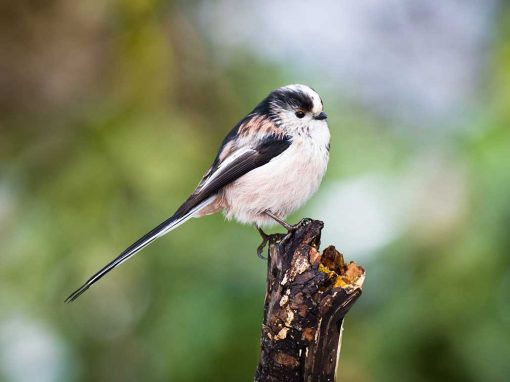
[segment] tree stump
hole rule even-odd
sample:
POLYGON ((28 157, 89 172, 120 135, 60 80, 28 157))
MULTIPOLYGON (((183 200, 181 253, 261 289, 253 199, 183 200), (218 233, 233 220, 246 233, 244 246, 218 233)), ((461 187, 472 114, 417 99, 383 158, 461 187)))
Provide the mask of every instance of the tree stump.
POLYGON ((287 235, 272 235, 270 240, 267 279, 267 288, 264 307, 264 316, 261 335, 261 354, 254 381, 281 382, 292 381, 314 382, 335 381, 335 377, 343 319, 350 308, 361 294, 361 290, 365 275, 364 270, 353 262, 345 265, 343 257, 333 246, 326 247, 321 256, 319 251, 321 231, 324 225, 321 221, 304 219, 297 230, 287 235))

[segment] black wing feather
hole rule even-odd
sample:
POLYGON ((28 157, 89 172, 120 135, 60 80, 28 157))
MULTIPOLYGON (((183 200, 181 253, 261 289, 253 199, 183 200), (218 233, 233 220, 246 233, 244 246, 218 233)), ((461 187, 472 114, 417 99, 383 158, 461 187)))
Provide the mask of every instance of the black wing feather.
MULTIPOLYGON (((290 136, 272 136, 263 139, 258 146, 243 154, 228 166, 223 169, 217 169, 218 173, 211 182, 202 187, 200 185, 197 189, 178 210, 177 213, 185 213, 192 208, 216 193, 222 188, 236 180, 250 171, 256 168, 267 164, 270 160, 284 152, 291 144, 290 136)), ((216 174, 214 172, 210 177, 216 174)))

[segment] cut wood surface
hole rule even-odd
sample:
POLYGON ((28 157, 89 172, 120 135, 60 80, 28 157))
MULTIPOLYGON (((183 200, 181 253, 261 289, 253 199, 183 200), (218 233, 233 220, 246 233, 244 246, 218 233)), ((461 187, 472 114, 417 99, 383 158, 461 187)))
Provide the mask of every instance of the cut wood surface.
POLYGON ((261 349, 260 358, 254 381, 303 381, 310 382, 335 381, 335 374, 338 356, 340 336, 344 316, 360 295, 365 274, 363 268, 352 262, 346 265, 342 255, 332 246, 327 247, 321 255, 319 251, 321 231, 324 225, 321 221, 305 219, 298 229, 287 235, 272 235, 269 247, 267 285, 261 339, 261 349))

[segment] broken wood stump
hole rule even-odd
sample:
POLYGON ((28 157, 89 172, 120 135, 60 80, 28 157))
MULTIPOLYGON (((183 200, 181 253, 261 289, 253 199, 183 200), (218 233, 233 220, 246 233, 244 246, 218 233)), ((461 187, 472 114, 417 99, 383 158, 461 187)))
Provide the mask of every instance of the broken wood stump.
POLYGON ((287 235, 273 235, 270 240, 267 279, 267 288, 264 307, 264 316, 261 335, 261 349, 260 358, 255 377, 256 382, 284 382, 288 381, 305 382, 316 382, 335 381, 335 377, 343 319, 350 308, 361 294, 365 274, 364 269, 353 262, 345 264, 343 257, 333 246, 327 247, 321 255, 319 251, 321 231, 324 225, 321 221, 305 219, 297 230, 287 235))

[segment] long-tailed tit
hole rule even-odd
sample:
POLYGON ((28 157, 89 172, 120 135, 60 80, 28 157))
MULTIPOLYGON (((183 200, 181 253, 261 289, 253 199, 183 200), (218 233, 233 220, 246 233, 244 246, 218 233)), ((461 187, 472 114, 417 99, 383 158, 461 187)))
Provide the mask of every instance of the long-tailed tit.
POLYGON ((241 223, 254 224, 264 238, 262 249, 267 237, 260 228, 278 222, 290 231, 295 227, 284 222, 286 216, 302 206, 317 190, 328 164, 330 135, 321 98, 313 89, 304 85, 290 85, 274 90, 231 130, 223 141, 215 159, 195 190, 173 215, 131 245, 112 261, 91 277, 77 290, 67 298, 66 302, 73 301, 110 271, 162 236, 166 234, 193 217, 198 217, 222 211, 228 220, 234 218, 241 223))

